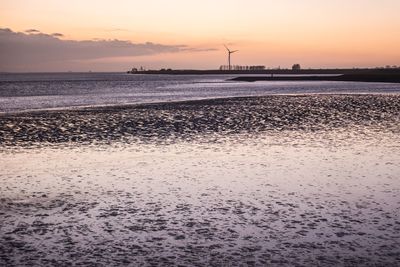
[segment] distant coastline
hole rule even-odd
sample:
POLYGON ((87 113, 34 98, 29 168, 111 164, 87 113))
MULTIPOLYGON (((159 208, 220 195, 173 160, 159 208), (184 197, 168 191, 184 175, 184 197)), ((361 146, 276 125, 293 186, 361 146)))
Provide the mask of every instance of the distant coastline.
POLYGON ((215 75, 219 74, 224 75, 248 75, 246 74, 255 75, 321 75, 325 74, 330 75, 357 74, 371 75, 374 74, 381 74, 400 75, 400 68, 395 68, 385 69, 377 68, 373 69, 369 68, 353 68, 349 69, 341 68, 336 69, 302 69, 298 70, 286 69, 276 69, 254 70, 207 70, 185 69, 181 70, 169 69, 154 70, 132 71, 127 71, 127 73, 132 74, 156 74, 179 75, 215 75))
POLYGON ((135 72, 127 71, 131 74, 143 74, 188 75, 247 75, 245 76, 241 76, 231 79, 233 81, 256 82, 254 81, 343 81, 366 82, 400 83, 400 69, 396 68, 397 69, 315 69, 293 70, 288 69, 268 70, 174 70, 170 69, 138 71, 135 72), (250 75, 258 75, 256 76, 248 76, 250 75))

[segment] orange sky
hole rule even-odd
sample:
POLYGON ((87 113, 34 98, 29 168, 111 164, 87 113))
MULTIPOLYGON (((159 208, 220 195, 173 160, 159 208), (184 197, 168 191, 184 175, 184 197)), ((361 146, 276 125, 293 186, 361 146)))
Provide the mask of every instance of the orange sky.
MULTIPOLYGON (((186 45, 189 49, 178 52, 166 52, 148 55, 98 58, 76 62, 65 66, 74 70, 124 70, 134 65, 142 65, 152 68, 168 67, 177 68, 216 68, 220 65, 226 63, 226 55, 222 44, 225 43, 240 51, 232 56, 233 64, 253 65, 260 64, 270 67, 289 67, 294 63, 299 63, 304 67, 370 67, 386 65, 400 65, 400 0, 338 0, 332 1, 310 0, 217 0, 204 0, 200 1, 184 0, 151 0, 143 1, 121 0, 108 1, 102 0, 71 0, 67 1, 49 0, 0 0, 0 28, 8 28, 15 32, 23 32, 29 29, 35 29, 47 34, 62 33, 61 40, 117 39, 140 43, 150 42, 166 45, 186 45)), ((57 68, 63 69, 63 62, 58 62, 57 68)), ((35 67, 23 65, 31 71, 35 67)))

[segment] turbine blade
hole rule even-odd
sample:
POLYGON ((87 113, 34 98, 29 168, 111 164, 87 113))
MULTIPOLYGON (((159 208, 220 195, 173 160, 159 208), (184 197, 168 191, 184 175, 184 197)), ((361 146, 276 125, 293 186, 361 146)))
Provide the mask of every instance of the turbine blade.
POLYGON ((230 52, 233 53, 238 51, 240 50, 235 50, 233 51, 230 52))
POLYGON ((224 44, 224 47, 228 50, 226 51, 231 52, 228 47, 224 44))

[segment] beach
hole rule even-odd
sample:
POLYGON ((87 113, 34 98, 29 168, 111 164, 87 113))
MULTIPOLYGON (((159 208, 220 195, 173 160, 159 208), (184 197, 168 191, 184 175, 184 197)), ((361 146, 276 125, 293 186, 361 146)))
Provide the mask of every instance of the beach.
POLYGON ((0 114, 1 199, 0 204, 0 264, 6 266, 31 265, 146 266, 398 266, 400 259, 400 96, 396 94, 306 94, 210 99, 142 104, 14 112, 0 114))

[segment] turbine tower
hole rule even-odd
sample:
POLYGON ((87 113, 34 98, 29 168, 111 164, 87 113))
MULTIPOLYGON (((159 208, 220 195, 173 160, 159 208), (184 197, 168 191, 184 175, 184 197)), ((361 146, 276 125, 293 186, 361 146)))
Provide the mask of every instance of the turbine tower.
POLYGON ((227 49, 228 53, 228 62, 229 70, 231 70, 231 54, 236 52, 239 50, 235 50, 231 51, 226 45, 223 46, 227 49))

